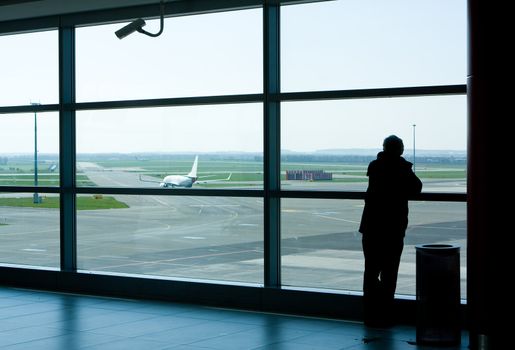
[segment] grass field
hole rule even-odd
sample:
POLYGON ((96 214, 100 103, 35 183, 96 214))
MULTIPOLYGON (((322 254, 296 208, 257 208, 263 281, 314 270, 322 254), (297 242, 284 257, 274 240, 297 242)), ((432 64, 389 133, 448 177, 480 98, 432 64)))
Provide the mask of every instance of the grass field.
MULTIPOLYGON (((121 202, 110 196, 101 196, 98 195, 94 196, 77 196, 77 210, 88 210, 111 209, 129 208, 125 203, 121 202)), ((33 197, 7 198, 0 198, 0 206, 19 207, 51 208, 58 209, 60 205, 58 196, 51 196, 47 197, 43 196, 41 203, 33 203, 33 197)))
MULTIPOLYGON (((0 185, 9 186, 34 186, 35 181, 33 174, 12 174, 12 175, 0 177, 0 185)), ((60 182, 59 178, 59 174, 38 174, 38 186, 58 187, 60 182)), ((78 174, 76 178, 77 183, 83 186, 95 186, 95 184, 89 180, 87 176, 78 174)))
MULTIPOLYGON (((198 172, 199 180, 225 179, 231 174, 230 181, 216 182, 196 185, 203 188, 227 188, 245 185, 247 187, 262 187, 263 181, 263 165, 261 161, 247 160, 203 160, 199 158, 198 172)), ((182 159, 145 159, 123 160, 116 159, 108 160, 89 160, 104 169, 129 172, 154 177, 159 180, 170 174, 187 174, 191 169, 193 159, 182 159)), ((281 181, 286 181, 285 174, 286 170, 322 170, 333 174, 333 179, 323 182, 342 183, 361 183, 369 181, 366 175, 368 163, 292 162, 282 162, 281 167, 281 181)), ((418 163, 416 169, 416 174, 423 180, 466 180, 466 164, 430 164, 418 163)), ((0 186, 34 186, 34 165, 22 162, 8 165, 0 165, 0 186)), ((124 203, 117 201, 114 197, 106 196, 77 196, 77 210, 116 209, 129 207, 124 203)), ((14 194, 11 198, 5 197, 0 199, 0 206, 51 208, 59 208, 59 196, 54 196, 43 197, 42 203, 34 204, 31 196, 17 198, 14 194)), ((41 172, 38 171, 38 186, 59 186, 59 173, 49 172, 45 164, 41 164, 41 172)), ((77 186, 85 186, 92 187, 97 186, 85 174, 78 172, 76 177, 77 186)))
MULTIPOLYGON (((139 173, 158 178, 162 178, 171 174, 186 174, 191 170, 192 160, 176 159, 169 159, 99 160, 94 163, 106 169, 120 170, 139 173)), ((231 181, 263 181, 263 165, 261 161, 243 160, 205 160, 199 159, 198 177, 214 177, 225 178, 232 172, 231 181)), ((332 173, 335 177, 333 181, 344 182, 360 181, 355 178, 364 176, 364 182, 368 163, 350 163, 310 162, 282 162, 281 167, 281 176, 284 181, 286 170, 322 170, 332 173), (356 177, 346 179, 338 178, 338 175, 356 177)), ((0 165, 0 186, 34 186, 34 166, 28 162, 9 163, 9 165, 0 165)), ((417 164, 417 175, 422 179, 466 179, 466 164, 453 165, 447 164, 423 164, 417 164)), ((40 165, 38 175, 38 186, 59 186, 59 173, 49 172, 45 163, 40 165)), ((76 178, 78 186, 95 186, 87 177, 78 172, 76 178)))

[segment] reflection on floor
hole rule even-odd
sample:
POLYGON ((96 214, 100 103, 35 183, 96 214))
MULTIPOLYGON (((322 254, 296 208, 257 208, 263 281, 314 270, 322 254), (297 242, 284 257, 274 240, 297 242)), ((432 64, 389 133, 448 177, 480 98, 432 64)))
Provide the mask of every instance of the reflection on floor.
MULTIPOLYGON (((182 349, 186 350, 217 349, 273 349, 322 349, 421 350, 433 348, 414 344, 416 333, 415 327, 397 326, 387 330, 365 328, 362 323, 223 309, 184 304, 108 298, 0 287, 0 348, 5 350, 24 349, 50 349, 55 350, 94 349, 124 350, 137 349, 151 350, 156 349, 182 349)), ((461 346, 445 348, 452 350, 467 349, 468 339, 464 331, 461 346)))

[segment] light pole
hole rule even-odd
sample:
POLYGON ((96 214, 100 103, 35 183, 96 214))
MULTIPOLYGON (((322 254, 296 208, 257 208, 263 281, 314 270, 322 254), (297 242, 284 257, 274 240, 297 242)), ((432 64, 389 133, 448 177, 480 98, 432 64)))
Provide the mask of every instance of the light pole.
POLYGON ((416 172, 416 157, 415 159, 416 154, 415 147, 416 149, 415 142, 415 132, 416 124, 411 125, 413 126, 413 170, 415 174, 416 172))
MULTIPOLYGON (((38 163, 37 152, 38 154, 37 145, 37 112, 35 108, 34 113, 34 186, 37 187, 38 185, 38 163)), ((33 203, 37 204, 41 203, 41 199, 39 196, 37 191, 36 191, 33 196, 33 203)), ((31 102, 31 105, 40 105, 40 103, 38 102, 31 102)))

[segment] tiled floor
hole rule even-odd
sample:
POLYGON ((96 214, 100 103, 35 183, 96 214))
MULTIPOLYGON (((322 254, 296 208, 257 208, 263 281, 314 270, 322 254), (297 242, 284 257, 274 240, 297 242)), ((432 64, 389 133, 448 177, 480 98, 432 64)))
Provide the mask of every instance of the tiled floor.
MULTIPOLYGON (((225 350, 238 349, 292 349, 296 350, 315 349, 392 350, 419 350, 432 348, 413 345, 416 334, 414 327, 398 326, 389 330, 367 329, 361 323, 222 309, 191 305, 136 300, 116 299, 0 287, 0 350, 28 349, 32 350, 47 349, 65 350, 84 349, 132 350, 175 349, 192 350, 221 349, 225 350)), ((451 347, 445 349, 467 349, 468 339, 464 333, 461 347, 451 347)))

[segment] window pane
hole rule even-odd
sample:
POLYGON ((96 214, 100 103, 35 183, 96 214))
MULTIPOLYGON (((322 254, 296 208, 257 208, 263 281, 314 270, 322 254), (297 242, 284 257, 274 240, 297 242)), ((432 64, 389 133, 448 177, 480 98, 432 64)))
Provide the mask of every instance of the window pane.
MULTIPOLYGON (((126 23, 79 28, 76 33, 77 101, 118 100, 213 95, 257 93, 262 92, 262 11, 258 9, 169 18, 165 19, 164 32, 158 37, 154 39, 136 32, 120 41, 115 35, 115 31, 123 27, 126 23)), ((159 19, 147 22, 146 31, 157 32, 159 28, 159 19)))
POLYGON ((188 187, 192 186, 173 186, 193 171, 196 156, 198 155, 197 170, 195 187, 205 187, 257 188, 262 187, 262 151, 263 147, 262 128, 262 104, 241 104, 231 105, 161 108, 150 108, 98 111, 77 111, 77 154, 78 186, 131 187, 163 187, 165 177, 169 175, 184 176, 173 180, 166 180, 167 187, 188 187))
POLYGON ((38 193, 0 193, 0 263, 26 265, 58 268, 60 263, 60 248, 59 243, 60 231, 59 208, 59 198, 58 194, 38 193))
POLYGON ((57 31, 42 32, 12 35, 0 36, 0 47, 2 48, 0 56, 0 76, 1 82, 0 105, 28 105, 32 103, 42 103, 46 104, 58 102, 58 36, 57 31))
POLYGON ((281 244, 282 283, 287 286, 292 286, 349 290, 356 291, 362 291, 363 257, 361 246, 361 235, 358 230, 363 205, 362 201, 348 200, 299 199, 282 198, 281 203, 281 227, 282 231, 281 244))
POLYGON ((0 137, 0 185, 19 186, 59 186, 59 128, 58 113, 51 112, 43 113, 29 113, 5 115, 0 115, 0 130, 2 130, 2 137, 0 137), (35 144, 37 140, 37 152, 35 152, 35 144))
POLYGON ((416 252, 415 245, 424 244, 451 244, 460 246, 460 260, 461 298, 466 300, 467 254, 467 234, 466 203, 446 202, 422 202, 414 201, 410 203, 410 212, 409 216, 410 224, 406 234, 404 251, 401 259, 400 276, 396 293, 413 295, 417 292, 414 278, 416 270, 416 252))
POLYGON ((403 156, 414 165, 414 169, 423 182, 423 192, 466 192, 466 137, 467 133, 466 96, 437 96, 435 97, 421 97, 347 100, 310 102, 288 102, 282 104, 281 118, 282 122, 281 126, 283 189, 352 190, 366 190, 368 180, 366 173, 368 163, 373 160, 381 149, 384 138, 393 133, 403 139, 405 148, 403 156), (290 171, 286 180, 286 170, 290 171))
POLYGON ((80 269, 108 272, 233 281, 262 283, 263 275, 263 199, 251 198, 205 197, 181 196, 124 196, 96 195, 97 207, 104 201, 108 201, 118 208, 77 211, 78 239, 78 265, 80 269))
POLYGON ((282 6, 281 11, 281 77, 282 91, 324 90, 453 84, 465 84, 466 80, 467 25, 466 20, 466 1, 425 0, 421 1, 398 0, 390 1, 353 0, 349 1, 327 1, 291 6, 282 6))
MULTIPOLYGON (((288 199, 282 199, 281 222, 282 231, 281 244, 282 280, 284 285, 301 287, 324 288, 362 292, 364 261, 361 242, 361 235, 358 231, 364 202, 360 200, 288 199)), ((466 300, 466 204, 445 202, 410 202, 409 226, 406 232, 405 245, 401 259, 396 294, 416 295, 416 259, 415 244, 456 244, 460 246, 461 269, 461 297, 466 300)))

